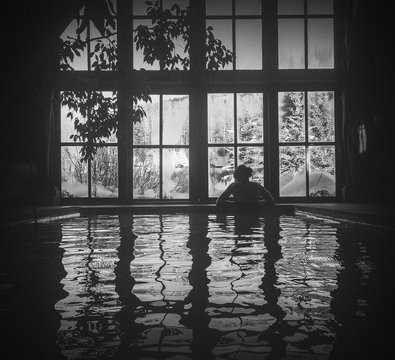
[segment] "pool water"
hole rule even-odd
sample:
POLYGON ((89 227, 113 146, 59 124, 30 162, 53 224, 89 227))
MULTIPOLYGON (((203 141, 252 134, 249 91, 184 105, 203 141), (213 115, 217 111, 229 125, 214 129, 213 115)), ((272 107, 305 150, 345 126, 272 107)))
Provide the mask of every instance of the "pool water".
POLYGON ((295 215, 220 215, 202 211, 189 213, 92 215, 63 219, 37 224, 24 224, 8 229, 1 245, 0 289, 1 297, 1 344, 13 358, 90 359, 345 359, 377 358, 392 346, 394 335, 393 270, 394 234, 391 230, 352 223, 319 218, 302 213, 295 215))

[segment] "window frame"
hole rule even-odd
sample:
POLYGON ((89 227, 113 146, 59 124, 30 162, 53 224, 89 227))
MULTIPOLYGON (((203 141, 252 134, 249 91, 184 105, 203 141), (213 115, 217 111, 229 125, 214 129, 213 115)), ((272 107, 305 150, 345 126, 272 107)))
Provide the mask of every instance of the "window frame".
POLYGON ((318 87, 306 89, 294 88, 291 90, 276 91, 276 102, 278 105, 278 94, 284 92, 302 92, 304 97, 304 141, 291 141, 293 142, 280 141, 279 136, 279 125, 278 106, 277 109, 276 124, 275 128, 276 134, 272 134, 276 139, 276 149, 278 168, 277 170, 278 178, 276 186, 276 195, 280 202, 303 202, 307 201, 322 202, 331 202, 336 200, 339 196, 338 173, 337 175, 338 169, 339 158, 337 149, 339 144, 339 131, 337 117, 339 115, 339 111, 337 108, 338 102, 338 92, 331 88, 322 89, 318 87), (316 146, 335 146, 335 196, 329 196, 315 197, 310 195, 310 169, 309 148, 316 146), (287 146, 299 146, 304 148, 305 156, 305 187, 306 195, 302 196, 281 196, 279 184, 280 182, 280 148, 287 146), (308 94, 314 92, 333 92, 334 112, 334 141, 309 141, 309 126, 308 122, 309 118, 308 109, 308 94))
MULTIPOLYGON (((188 198, 174 198, 176 199, 163 198, 163 166, 164 160, 163 149, 187 149, 188 153, 190 152, 190 142, 188 138, 188 144, 181 145, 173 144, 164 144, 163 141, 164 119, 163 106, 163 96, 188 96, 188 107, 190 102, 188 94, 182 93, 167 92, 167 93, 154 94, 150 94, 151 97, 155 95, 159 96, 159 130, 159 137, 158 144, 135 144, 133 135, 131 138, 132 150, 132 154, 130 158, 133 164, 134 157, 133 152, 134 149, 159 149, 159 194, 158 198, 135 198, 132 192, 131 201, 151 202, 156 200, 161 201, 165 200, 174 202, 181 201, 190 201, 190 193, 188 194, 188 198)), ((133 190, 134 183, 133 178, 134 170, 132 166, 130 184, 133 190)), ((190 122, 190 109, 188 112, 188 126, 190 122)), ((189 178, 190 180, 190 172, 188 169, 189 178)), ((134 124, 132 124, 132 128, 134 128, 134 124)), ((190 129, 188 132, 190 133, 190 129)), ((189 166, 190 169, 190 163, 189 166)))

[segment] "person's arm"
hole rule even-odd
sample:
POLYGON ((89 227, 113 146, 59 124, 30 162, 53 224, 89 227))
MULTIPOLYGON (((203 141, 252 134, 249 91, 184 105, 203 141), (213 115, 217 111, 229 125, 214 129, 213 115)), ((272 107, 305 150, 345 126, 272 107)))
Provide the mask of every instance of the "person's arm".
POLYGON ((259 184, 261 186, 259 186, 261 194, 260 194, 265 202, 265 204, 270 205, 274 205, 275 203, 275 201, 273 197, 269 191, 263 186, 259 184))
POLYGON ((225 202, 229 197, 232 193, 232 189, 233 183, 229 185, 224 192, 220 195, 216 201, 216 205, 219 206, 223 205, 225 202))

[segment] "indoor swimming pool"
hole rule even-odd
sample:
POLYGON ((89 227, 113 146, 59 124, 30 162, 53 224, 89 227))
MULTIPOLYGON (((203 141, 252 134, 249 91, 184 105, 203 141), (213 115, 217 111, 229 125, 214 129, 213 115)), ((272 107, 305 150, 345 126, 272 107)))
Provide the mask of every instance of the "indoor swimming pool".
POLYGON ((333 219, 317 217, 301 212, 295 214, 217 214, 208 210, 161 214, 120 212, 116 214, 87 214, 33 224, 21 224, 4 230, 6 236, 1 240, 0 277, 2 346, 13 359, 173 359, 347 359, 376 358, 392 347, 394 314, 392 291, 394 281, 393 258, 395 237, 392 230, 333 219))

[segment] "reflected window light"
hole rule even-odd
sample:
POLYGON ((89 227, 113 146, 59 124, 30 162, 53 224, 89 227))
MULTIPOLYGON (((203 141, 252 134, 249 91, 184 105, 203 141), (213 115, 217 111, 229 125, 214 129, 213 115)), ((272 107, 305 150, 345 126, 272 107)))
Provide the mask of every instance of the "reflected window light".
POLYGON ((359 150, 359 154, 362 154, 366 152, 367 150, 367 136, 365 124, 362 124, 358 126, 358 134, 359 150))

